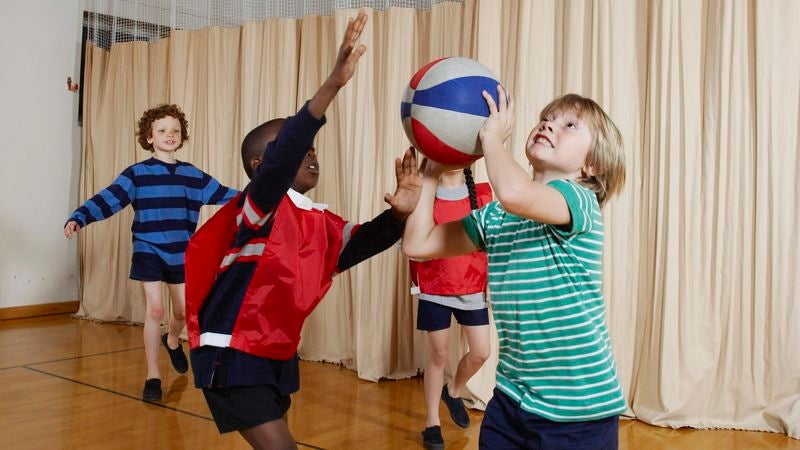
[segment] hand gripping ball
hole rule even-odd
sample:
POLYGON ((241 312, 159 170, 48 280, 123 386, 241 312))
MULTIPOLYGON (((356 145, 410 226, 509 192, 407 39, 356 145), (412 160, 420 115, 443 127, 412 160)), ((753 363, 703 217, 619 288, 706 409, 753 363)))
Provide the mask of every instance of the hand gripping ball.
POLYGON ((483 156, 478 133, 489 114, 488 106, 481 92, 486 91, 498 102, 497 87, 499 83, 489 69, 475 60, 461 57, 449 57, 432 61, 420 69, 411 79, 405 91, 401 105, 401 116, 404 129, 411 143, 427 157, 442 164, 450 166, 467 166, 483 156))

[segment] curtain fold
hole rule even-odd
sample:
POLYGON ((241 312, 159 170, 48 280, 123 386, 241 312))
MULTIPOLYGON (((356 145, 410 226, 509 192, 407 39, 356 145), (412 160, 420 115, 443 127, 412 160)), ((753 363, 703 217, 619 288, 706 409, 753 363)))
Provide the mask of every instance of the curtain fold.
MULTIPOLYGON (((559 94, 574 92, 594 98, 618 124, 624 138, 628 176, 624 191, 605 208, 604 290, 610 332, 631 415, 654 425, 778 431, 800 439, 800 331, 798 236, 800 232, 800 131, 800 3, 790 0, 635 1, 467 0, 462 3, 440 3, 426 11, 402 8, 373 11, 361 40, 369 47, 354 77, 327 112, 328 123, 316 139, 323 176, 311 196, 348 220, 367 221, 386 207, 381 198, 394 187, 393 161, 408 145, 399 122, 399 102, 408 79, 423 64, 438 57, 454 55, 476 58, 492 69, 516 99, 515 129, 507 147, 525 168, 524 142, 542 107, 559 94)), ((144 110, 160 102, 178 103, 188 115, 191 140, 177 154, 229 186, 245 186, 238 147, 245 133, 263 121, 292 114, 320 85, 333 63, 336 46, 353 11, 340 10, 329 16, 307 16, 300 20, 273 18, 236 27, 178 31, 157 43, 115 43, 110 52, 87 46, 84 101, 82 200, 106 186, 127 166, 150 156, 135 143, 134 125, 144 110)), ((336 277, 332 290, 305 324, 300 353, 306 359, 342 363, 368 380, 414 376, 424 365, 426 337, 415 329, 416 305, 410 295, 406 259, 395 247, 336 277)), ((142 321, 145 306, 139 285, 129 280, 131 210, 80 232, 83 298, 79 315, 100 320, 142 321)), ((490 399, 497 352, 467 385, 477 408, 490 399)), ((465 339, 452 332, 449 374, 465 348, 465 339)), ((487 180, 482 162, 476 163, 476 179, 487 180)), ((200 219, 206 220, 216 208, 205 208, 200 219)))

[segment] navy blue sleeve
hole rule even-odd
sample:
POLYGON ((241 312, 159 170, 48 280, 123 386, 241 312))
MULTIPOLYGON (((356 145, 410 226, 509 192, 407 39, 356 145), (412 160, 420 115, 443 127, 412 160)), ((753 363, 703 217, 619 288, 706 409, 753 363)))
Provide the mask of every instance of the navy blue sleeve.
POLYGON ((84 227, 90 223, 108 218, 125 207, 134 200, 135 191, 134 172, 130 167, 124 171, 113 181, 111 185, 101 191, 89 199, 82 205, 72 213, 67 222, 75 220, 80 227, 84 227))
POLYGON ((361 224, 342 250, 337 263, 337 270, 341 272, 385 250, 398 241, 403 233, 404 224, 395 219, 389 208, 372 220, 361 224))
POLYGON ((283 124, 275 140, 266 147, 262 158, 262 162, 256 170, 247 190, 247 197, 261 213, 266 214, 274 208, 286 193, 291 186, 298 170, 308 150, 312 147, 316 134, 326 121, 324 117, 318 120, 311 115, 307 108, 307 103, 293 116, 288 118, 283 124))
POLYGON ((203 204, 208 205, 224 204, 229 200, 237 195, 240 191, 223 185, 214 178, 203 172, 203 185, 202 194, 203 204))

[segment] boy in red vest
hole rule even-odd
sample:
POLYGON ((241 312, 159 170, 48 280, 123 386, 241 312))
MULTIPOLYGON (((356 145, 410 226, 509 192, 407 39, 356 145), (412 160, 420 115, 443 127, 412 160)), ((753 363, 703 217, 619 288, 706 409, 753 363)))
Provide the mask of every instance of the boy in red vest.
POLYGON ((404 221, 416 205, 421 187, 413 151, 409 149, 401 160, 396 160, 397 190, 384 198, 392 207, 369 222, 360 225, 345 221, 302 194, 317 185, 320 170, 313 144, 314 136, 325 122, 324 113, 337 93, 351 78, 365 47, 356 43, 366 21, 366 15, 362 12, 349 23, 333 71, 314 96, 294 116, 265 123, 250 132, 242 143, 243 163, 251 181, 241 194, 213 216, 192 238, 186 256, 187 312, 191 362, 197 388, 201 388, 220 432, 237 431, 255 448, 297 448, 284 417, 290 405, 290 394, 299 389, 298 344, 303 323, 328 290, 334 275, 390 247, 402 234, 404 221))

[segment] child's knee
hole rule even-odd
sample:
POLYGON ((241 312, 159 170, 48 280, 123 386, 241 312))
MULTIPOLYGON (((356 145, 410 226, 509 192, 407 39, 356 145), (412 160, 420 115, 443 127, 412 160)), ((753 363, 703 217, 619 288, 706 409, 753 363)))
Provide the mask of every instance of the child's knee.
POLYGON ((448 357, 448 350, 445 346, 444 348, 435 348, 430 351, 429 357, 433 363, 437 366, 442 366, 446 365, 448 357))
POLYGON ((182 311, 173 310, 172 315, 173 319, 180 322, 185 322, 185 313, 182 311))
POLYGON ((163 306, 154 304, 148 303, 146 307, 146 315, 149 319, 157 321, 160 323, 164 317, 164 310, 163 306))
POLYGON ((470 359, 476 364, 482 365, 489 357, 489 348, 477 348, 475 349, 470 349, 469 354, 470 359))

